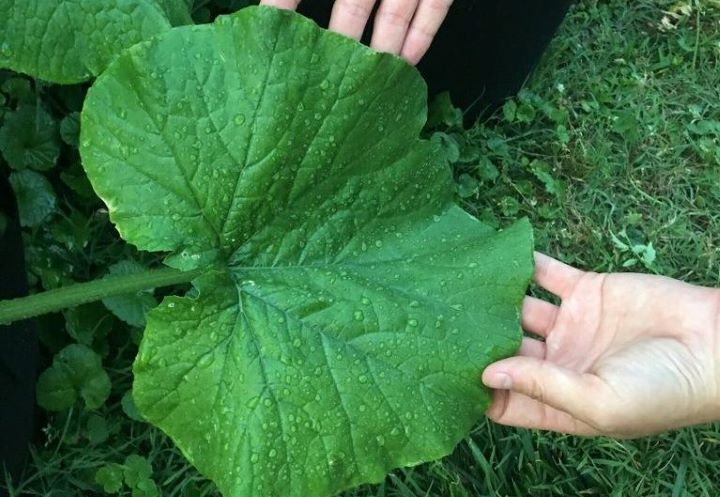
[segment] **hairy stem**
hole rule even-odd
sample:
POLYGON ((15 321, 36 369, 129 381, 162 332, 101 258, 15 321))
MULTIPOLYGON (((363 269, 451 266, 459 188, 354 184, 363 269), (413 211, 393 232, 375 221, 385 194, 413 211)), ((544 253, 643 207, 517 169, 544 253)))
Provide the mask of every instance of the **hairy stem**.
POLYGON ((118 276, 112 276, 84 283, 80 283, 16 299, 0 301, 0 325, 8 324, 14 321, 25 319, 95 301, 109 297, 129 294, 148 289, 190 282, 205 271, 197 270, 185 272, 170 268, 164 268, 140 273, 118 276))

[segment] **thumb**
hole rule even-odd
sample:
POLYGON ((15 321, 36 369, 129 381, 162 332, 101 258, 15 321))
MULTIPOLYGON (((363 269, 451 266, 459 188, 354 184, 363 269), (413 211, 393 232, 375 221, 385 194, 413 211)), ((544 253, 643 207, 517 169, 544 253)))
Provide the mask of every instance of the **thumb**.
POLYGON ((582 374, 559 366, 551 362, 537 358, 517 356, 493 364, 484 371, 482 377, 483 383, 490 388, 510 391, 522 394, 550 407, 567 413, 578 419, 588 422, 595 418, 600 400, 607 386, 597 377, 590 374, 582 374))

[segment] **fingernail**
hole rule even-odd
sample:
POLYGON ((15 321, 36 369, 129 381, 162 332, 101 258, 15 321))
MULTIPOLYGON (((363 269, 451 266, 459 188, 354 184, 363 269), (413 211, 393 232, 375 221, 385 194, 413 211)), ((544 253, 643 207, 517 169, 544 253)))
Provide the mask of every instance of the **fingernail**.
POLYGON ((485 382, 485 385, 491 388, 495 389, 508 390, 512 388, 512 378, 508 374, 504 373, 496 373, 489 376, 485 382))

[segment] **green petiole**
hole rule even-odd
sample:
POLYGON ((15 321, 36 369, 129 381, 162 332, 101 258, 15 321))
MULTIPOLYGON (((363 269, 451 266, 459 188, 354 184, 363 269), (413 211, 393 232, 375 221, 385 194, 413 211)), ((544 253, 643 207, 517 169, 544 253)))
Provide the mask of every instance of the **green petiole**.
POLYGON ((0 326, 16 321, 30 318, 110 297, 128 294, 148 289, 186 283, 190 282, 206 271, 199 269, 185 272, 170 268, 164 268, 140 273, 118 276, 107 277, 88 282, 76 284, 28 296, 10 300, 0 301, 0 326))

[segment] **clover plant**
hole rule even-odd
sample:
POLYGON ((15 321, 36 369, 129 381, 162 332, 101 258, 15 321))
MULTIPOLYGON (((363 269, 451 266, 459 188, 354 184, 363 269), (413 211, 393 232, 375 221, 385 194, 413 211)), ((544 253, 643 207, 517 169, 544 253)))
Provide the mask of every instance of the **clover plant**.
POLYGON ((145 419, 168 434, 188 459, 228 497, 327 497, 359 484, 379 482, 393 469, 447 456, 484 413, 491 397, 480 381, 481 371, 491 362, 515 353, 520 343, 519 308, 532 271, 531 227, 525 220, 497 233, 455 205, 452 178, 442 149, 419 136, 426 119, 426 87, 418 72, 397 57, 375 52, 292 13, 257 6, 217 20, 214 24, 170 29, 121 53, 90 88, 81 117, 80 150, 85 171, 121 236, 141 250, 164 253, 167 268, 150 272, 126 271, 102 280, 0 304, 0 321, 183 281, 193 283, 188 294, 167 297, 147 314, 143 339, 134 366, 133 401, 145 419))

